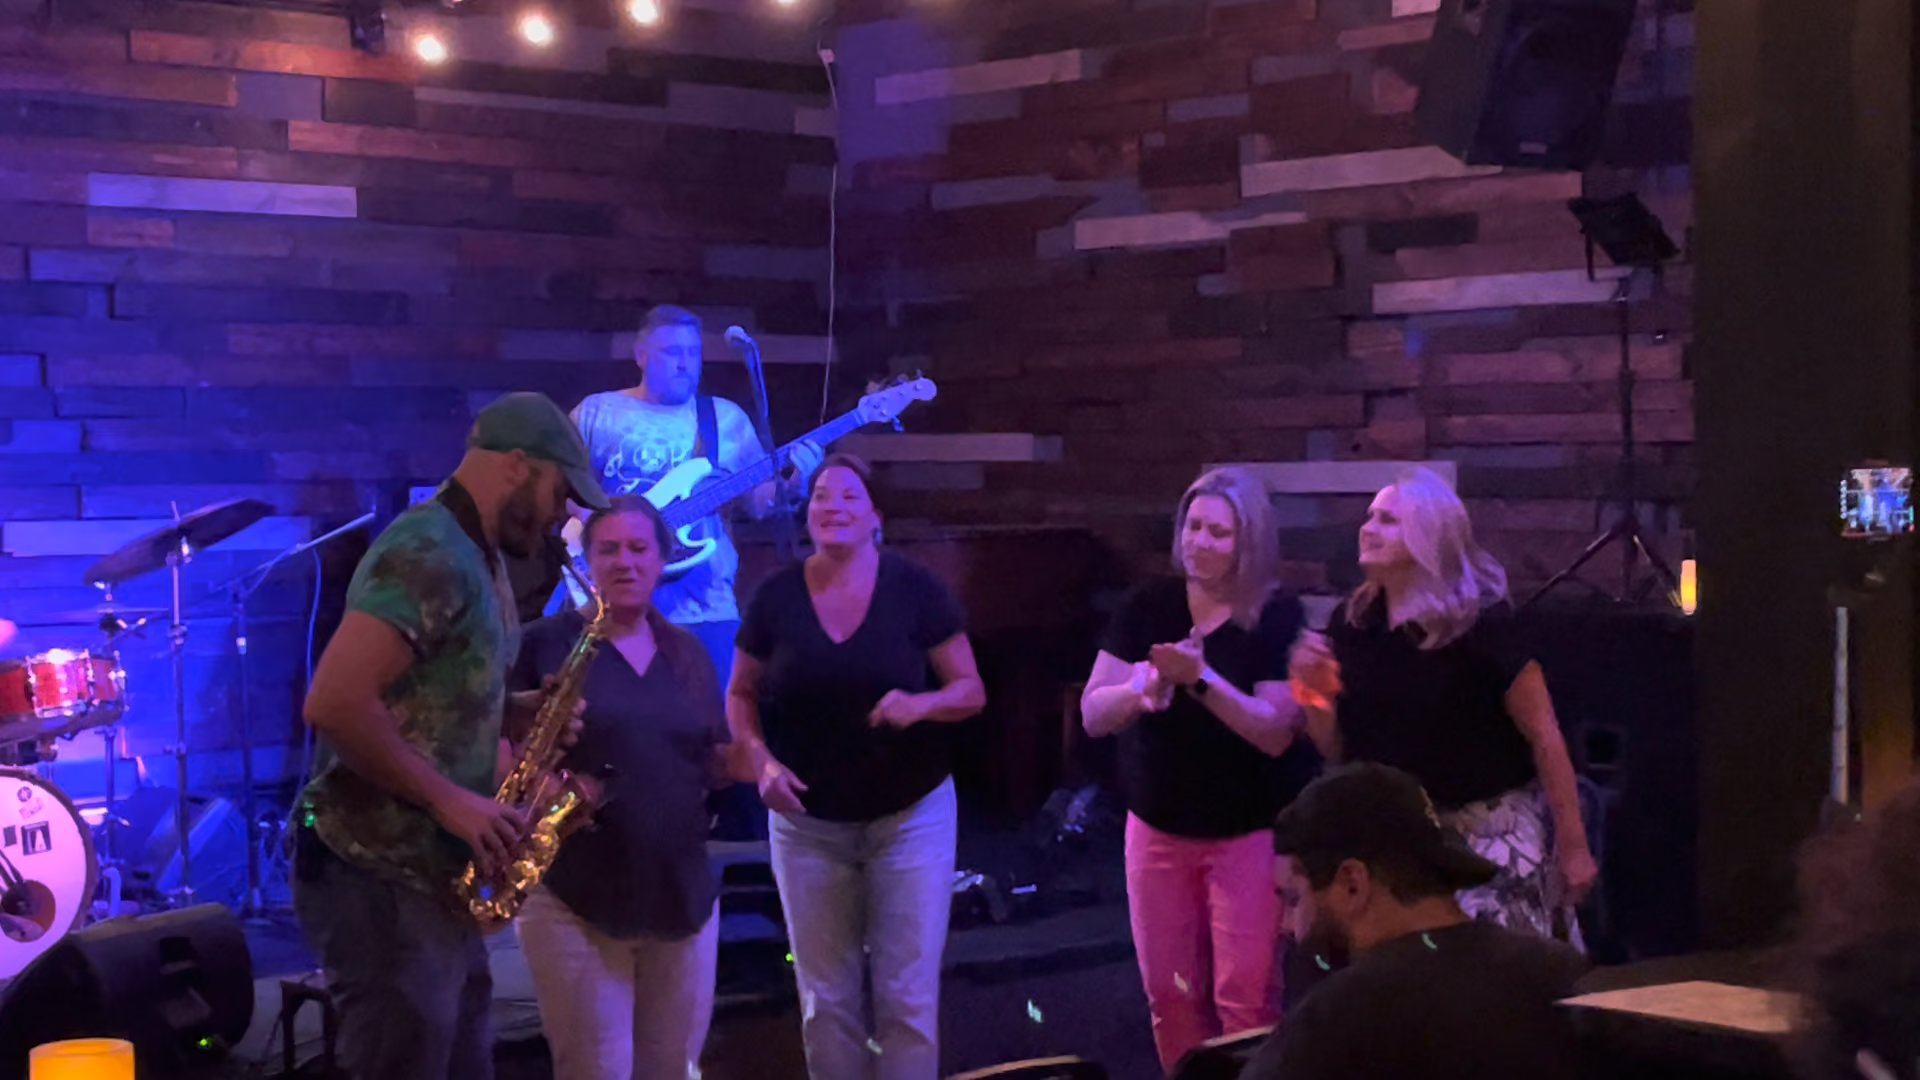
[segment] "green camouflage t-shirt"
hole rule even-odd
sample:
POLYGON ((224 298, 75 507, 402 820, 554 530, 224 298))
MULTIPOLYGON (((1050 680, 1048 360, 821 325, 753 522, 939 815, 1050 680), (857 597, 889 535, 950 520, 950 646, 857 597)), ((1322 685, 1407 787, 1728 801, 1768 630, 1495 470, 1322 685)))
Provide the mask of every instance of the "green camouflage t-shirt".
MULTIPOLYGON (((478 794, 493 795, 507 674, 519 651, 520 626, 503 563, 480 550, 448 503, 472 508, 464 491, 454 488, 401 514, 376 540, 353 574, 346 608, 375 616, 395 628, 412 647, 416 662, 385 692, 384 700, 399 723, 403 737, 449 779, 478 794)), ((438 828, 427 812, 389 794, 350 771, 323 742, 305 795, 317 834, 339 856, 374 873, 418 889, 446 895, 472 856, 464 843, 438 828)))

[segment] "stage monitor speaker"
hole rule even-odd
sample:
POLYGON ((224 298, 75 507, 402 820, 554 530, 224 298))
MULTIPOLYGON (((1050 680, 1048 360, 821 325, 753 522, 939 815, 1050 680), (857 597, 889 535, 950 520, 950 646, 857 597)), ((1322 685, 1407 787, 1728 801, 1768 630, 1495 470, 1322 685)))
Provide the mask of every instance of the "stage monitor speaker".
MULTIPOLYGON (((178 804, 175 788, 156 787, 139 789, 119 804, 119 818, 124 824, 114 830, 114 853, 129 862, 128 888, 136 894, 166 897, 182 885, 178 833, 175 823, 178 804)), ((195 900, 238 907, 247 893, 247 826, 239 809, 226 799, 190 793, 188 842, 192 845, 192 885, 195 900)))
POLYGON ((1605 135, 1608 110, 1635 9, 1635 0, 1442 0, 1414 115, 1418 135, 1468 163, 1555 169, 1581 169, 1595 158, 1605 135))
POLYGON ((70 935, 29 966, 0 996, 0 1076, 26 1076, 30 1048, 45 1042, 84 1037, 123 1037, 134 1044, 139 1076, 156 1077, 196 1071, 221 1060, 244 1037, 253 1016, 254 999, 250 953, 240 924, 227 908, 209 904, 156 915, 103 922, 70 935))

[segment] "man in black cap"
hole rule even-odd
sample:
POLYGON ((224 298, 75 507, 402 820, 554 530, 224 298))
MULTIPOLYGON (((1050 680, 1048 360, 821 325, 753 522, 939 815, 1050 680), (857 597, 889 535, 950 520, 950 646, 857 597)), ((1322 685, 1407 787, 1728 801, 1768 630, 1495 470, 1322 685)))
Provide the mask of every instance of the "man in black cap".
MULTIPOLYGON (((297 835, 295 909, 310 946, 323 964, 340 1018, 340 1063, 355 1080, 484 1080, 492 1075, 491 980, 482 936, 454 888, 468 860, 489 868, 503 862, 524 826, 515 812, 494 802, 509 704, 504 681, 519 652, 520 625, 502 555, 526 556, 550 541, 566 514, 567 498, 594 509, 608 506, 581 437, 563 412, 542 394, 520 393, 502 397, 478 413, 461 463, 433 499, 406 510, 380 535, 358 566, 348 590, 345 616, 318 663, 303 712, 322 742, 297 835)), ((524 717, 539 705, 538 693, 511 701, 511 710, 524 717)))
POLYGON ((1443 825, 1419 782, 1399 769, 1362 763, 1332 771, 1308 787, 1276 820, 1277 883, 1288 904, 1288 933, 1325 967, 1328 956, 1351 955, 1351 962, 1311 991, 1246 1068, 1241 1080, 1394 1078, 1398 1080, 1556 1080, 1578 1076, 1578 1060, 1567 1016, 1554 1003, 1569 996, 1587 961, 1565 944, 1467 919, 1453 893, 1491 881, 1497 867, 1473 853, 1458 835, 1443 825))

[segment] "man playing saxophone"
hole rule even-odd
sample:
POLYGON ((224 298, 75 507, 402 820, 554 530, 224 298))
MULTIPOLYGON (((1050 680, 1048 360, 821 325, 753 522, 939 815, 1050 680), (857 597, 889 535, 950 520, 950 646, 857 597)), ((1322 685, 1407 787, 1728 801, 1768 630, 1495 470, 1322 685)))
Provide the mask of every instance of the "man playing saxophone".
POLYGON ((355 1080, 486 1080, 493 1075, 489 1017, 491 982, 481 931, 454 887, 470 859, 490 872, 517 844, 524 824, 517 812, 495 801, 503 730, 515 730, 509 712, 529 714, 538 708, 539 692, 507 698, 506 679, 522 635, 501 553, 527 557, 544 544, 565 516, 567 498, 596 509, 608 506, 579 435, 557 406, 540 394, 509 394, 480 410, 463 459, 435 497, 404 512, 377 538, 353 575, 342 623, 319 660, 303 713, 322 740, 296 839, 295 909, 308 943, 325 968, 340 1017, 339 1062, 355 1080))
MULTIPOLYGON (((565 841, 543 885, 530 893, 515 922, 533 978, 556 1080, 681 1080, 695 1073, 706 1035, 714 994, 718 935, 717 884, 708 860, 706 794, 723 778, 729 758, 721 689, 698 636, 672 623, 651 603, 671 540, 659 511, 639 496, 622 496, 587 520, 582 547, 605 616, 595 627, 605 640, 584 671, 585 728, 563 764, 570 770, 603 779, 593 828, 565 841)), ((587 623, 582 613, 571 611, 529 625, 511 684, 536 687, 573 663, 587 623)))

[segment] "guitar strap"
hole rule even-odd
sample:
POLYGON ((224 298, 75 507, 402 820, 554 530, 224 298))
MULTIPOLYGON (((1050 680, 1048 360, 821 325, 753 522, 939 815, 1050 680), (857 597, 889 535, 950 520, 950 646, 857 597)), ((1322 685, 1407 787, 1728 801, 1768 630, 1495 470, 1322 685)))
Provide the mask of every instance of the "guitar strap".
POLYGON ((716 471, 720 468, 720 448, 717 430, 717 418, 715 402, 711 395, 701 394, 696 396, 697 432, 698 447, 716 471))

